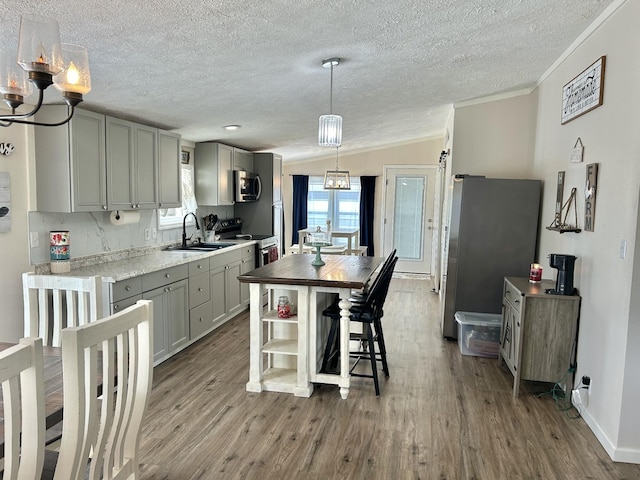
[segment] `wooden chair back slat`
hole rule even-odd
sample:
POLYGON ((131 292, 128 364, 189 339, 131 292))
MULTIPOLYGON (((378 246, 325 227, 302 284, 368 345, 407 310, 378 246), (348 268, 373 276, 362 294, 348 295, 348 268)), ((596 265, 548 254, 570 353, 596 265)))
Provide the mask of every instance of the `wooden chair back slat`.
POLYGON ((60 453, 55 472, 54 480, 72 480, 83 478, 88 469, 88 479, 99 479, 138 478, 138 460, 139 438, 143 418, 151 389, 153 366, 152 301, 140 300, 134 305, 120 312, 92 323, 64 329, 62 333, 62 344, 64 387, 64 415, 60 453), (97 395, 97 379, 100 375, 102 379, 101 396, 97 395), (98 355, 102 356, 102 362, 98 361, 98 355), (100 362, 103 369, 98 372, 100 362))
POLYGON ((24 337, 35 336, 43 339, 44 345, 59 347, 61 343, 61 333, 63 328, 79 326, 94 321, 102 317, 103 308, 102 299, 102 285, 101 278, 97 276, 89 277, 56 276, 52 275, 39 275, 29 272, 23 274, 24 316, 24 337))
POLYGON ((4 468, 3 479, 8 480, 28 480, 39 479, 42 473, 44 458, 45 436, 44 369, 42 338, 23 338, 18 344, 0 353, 0 383, 2 383, 2 394, 4 417, 4 468))

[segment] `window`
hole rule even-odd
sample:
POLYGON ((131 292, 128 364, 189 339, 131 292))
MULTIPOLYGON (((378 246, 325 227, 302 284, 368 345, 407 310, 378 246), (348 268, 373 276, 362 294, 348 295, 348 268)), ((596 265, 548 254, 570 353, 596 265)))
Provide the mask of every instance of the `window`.
MULTIPOLYGON (((184 216, 189 212, 196 212, 198 207, 196 201, 194 191, 194 178, 193 169, 187 166, 182 166, 181 170, 182 184, 182 206, 178 208, 158 209, 158 229, 163 230, 174 228, 181 228, 184 216)), ((189 216, 187 220, 187 225, 194 225, 194 221, 193 216, 189 216)))
MULTIPOLYGON (((310 230, 320 226, 322 230, 326 230, 326 221, 331 220, 331 230, 358 229, 360 224, 359 218, 360 198, 360 177, 351 177, 351 190, 325 190, 323 186, 324 176, 310 176, 309 181, 307 213, 307 225, 310 230)), ((337 243, 346 243, 347 239, 333 239, 337 243)))

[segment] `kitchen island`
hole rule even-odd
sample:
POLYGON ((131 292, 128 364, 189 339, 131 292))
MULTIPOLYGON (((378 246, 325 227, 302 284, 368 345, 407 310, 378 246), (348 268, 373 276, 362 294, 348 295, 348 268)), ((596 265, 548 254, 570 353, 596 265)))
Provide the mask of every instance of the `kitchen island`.
POLYGON ((251 392, 273 391, 289 393, 303 397, 309 397, 313 391, 313 382, 339 385, 342 399, 347 399, 350 387, 349 366, 350 310, 351 304, 348 300, 352 289, 363 289, 384 259, 375 257, 345 256, 327 256, 323 266, 313 266, 309 255, 290 255, 280 260, 249 272, 239 277, 240 282, 250 284, 250 363, 249 380, 245 388, 251 392), (340 343, 340 375, 319 372, 330 321, 322 321, 322 310, 332 302, 336 294, 340 299, 341 316, 340 343), (286 318, 279 317, 276 307, 278 297, 286 295, 295 302, 294 315, 286 318), (269 295, 269 303, 265 311, 261 299, 266 291, 269 295))

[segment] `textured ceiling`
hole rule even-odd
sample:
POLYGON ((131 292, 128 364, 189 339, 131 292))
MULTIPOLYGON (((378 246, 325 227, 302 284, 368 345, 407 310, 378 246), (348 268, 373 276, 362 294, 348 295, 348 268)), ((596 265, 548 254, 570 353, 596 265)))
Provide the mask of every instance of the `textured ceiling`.
MULTIPOLYGON (((344 59, 334 70, 333 112, 344 117, 342 153, 442 134, 451 103, 533 86, 537 80, 613 0, 268 0, 204 0, 198 1, 160 0, 135 1, 127 0, 0 0, 0 42, 3 49, 15 50, 20 14, 36 12, 59 20, 62 42, 82 44, 89 49, 93 88, 82 106, 178 131, 185 139, 197 142, 215 140, 248 149, 280 152, 286 161, 325 156, 328 150, 317 146, 318 115, 329 113, 330 70, 322 68, 321 59, 335 56, 344 59), (241 124, 242 128, 231 133, 221 128, 228 124, 241 124)), ((59 95, 47 91, 46 102, 60 99, 59 95)))

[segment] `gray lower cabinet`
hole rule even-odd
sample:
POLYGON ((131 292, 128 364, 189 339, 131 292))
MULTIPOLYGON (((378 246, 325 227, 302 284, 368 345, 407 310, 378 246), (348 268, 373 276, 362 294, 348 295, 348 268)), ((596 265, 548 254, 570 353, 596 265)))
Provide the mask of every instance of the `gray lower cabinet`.
POLYGON ((154 363, 158 364, 247 308, 249 300, 246 284, 241 284, 236 277, 255 268, 255 244, 218 254, 209 257, 110 284, 109 301, 109 313, 113 314, 135 304, 140 298, 153 301, 154 327, 154 363))
POLYGON ((242 256, 242 250, 234 250, 210 258, 210 266, 211 296, 213 304, 213 322, 216 327, 232 316, 240 312, 242 306, 240 300, 240 282, 236 279, 240 274, 240 268, 242 256))
POLYGON ((213 325, 220 325, 227 315, 226 288, 226 265, 214 267, 210 271, 210 281, 212 310, 212 321, 213 325))
MULTIPOLYGON (((255 261, 256 257, 255 252, 256 247, 252 245, 252 246, 243 249, 241 264, 240 274, 242 275, 254 269, 255 269, 255 261)), ((248 307, 250 300, 249 283, 240 283, 240 300, 242 307, 248 307)))
POLYGON ((194 261, 189 264, 189 313, 190 335, 191 340, 196 339, 204 334, 213 328, 212 306, 211 297, 209 266, 209 258, 194 261))
POLYGON ((227 291, 227 311, 228 315, 233 316, 240 312, 243 306, 241 300, 241 284, 238 279, 241 274, 241 259, 238 259, 228 265, 225 273, 226 277, 227 291))
POLYGON ((210 257, 210 278, 212 309, 214 326, 218 326, 228 319, 238 314, 249 305, 243 301, 244 285, 240 283, 237 277, 251 270, 248 256, 255 262, 255 244, 212 257, 210 257))
POLYGON ((153 301, 154 331, 154 362, 159 362, 167 358, 178 350, 187 345, 190 339, 189 326, 189 313, 188 266, 186 264, 147 274, 142 276, 142 287, 143 291, 142 298, 153 301))
POLYGON ((110 300, 111 298, 110 306, 108 314, 114 314, 134 304, 139 300, 142 299, 142 285, 141 278, 139 276, 111 284, 110 300))

